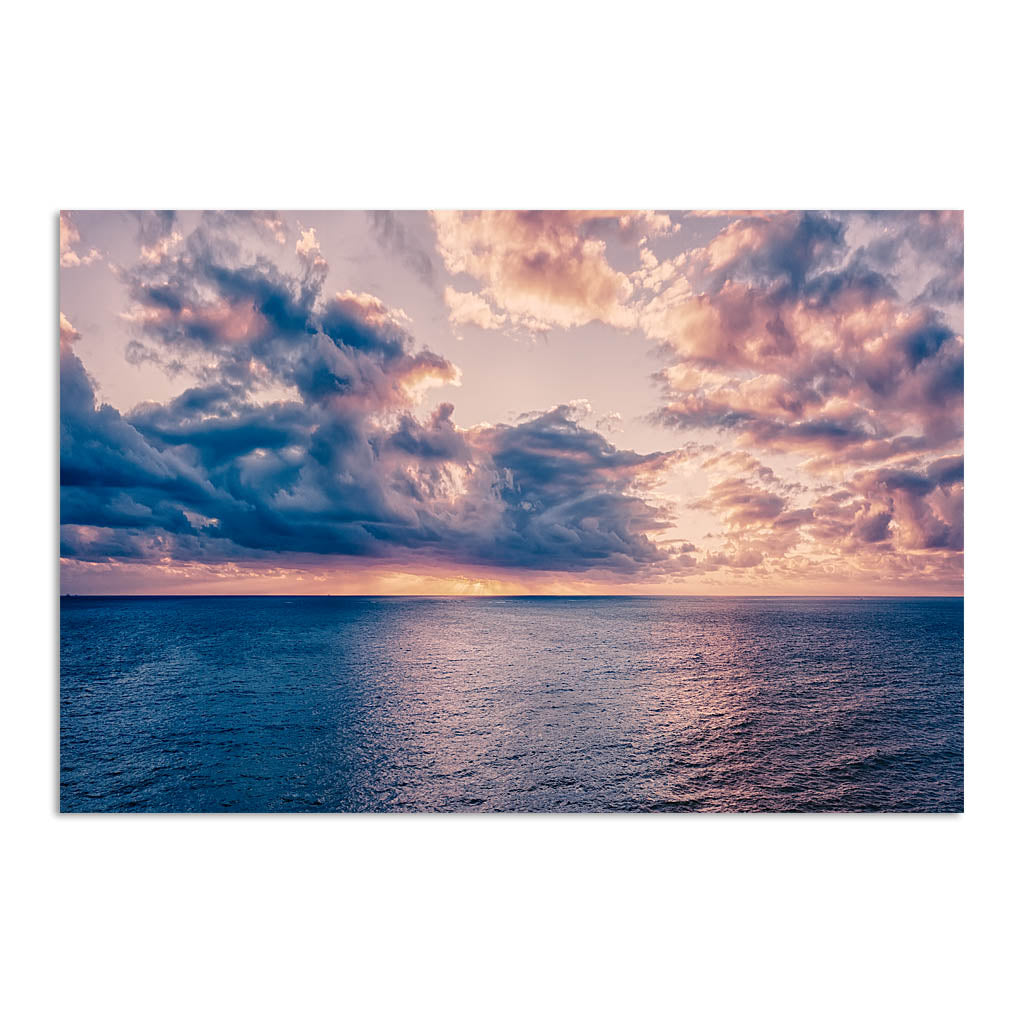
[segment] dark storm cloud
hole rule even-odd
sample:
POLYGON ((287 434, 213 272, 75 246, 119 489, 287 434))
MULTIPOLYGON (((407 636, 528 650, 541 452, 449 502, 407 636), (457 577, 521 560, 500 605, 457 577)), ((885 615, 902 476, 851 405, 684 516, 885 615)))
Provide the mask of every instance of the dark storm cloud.
POLYGON ((562 405, 511 427, 501 427, 483 434, 490 446, 494 460, 499 469, 513 473, 520 489, 569 496, 599 480, 621 486, 642 472, 651 472, 664 468, 672 457, 665 453, 641 454, 617 449, 600 433, 580 426, 571 407, 562 405))
POLYGON ((675 459, 674 453, 640 454, 615 448, 600 434, 579 425, 570 406, 561 406, 512 426, 502 426, 480 431, 476 442, 489 453, 503 505, 501 548, 503 564, 570 569, 601 565, 631 572, 645 565, 672 561, 647 535, 671 525, 665 511, 649 503, 637 489, 669 467, 675 459))
POLYGON ((443 402, 431 415, 425 424, 408 413, 402 416, 397 429, 387 439, 387 444, 421 461, 463 463, 472 462, 473 454, 469 444, 463 435, 457 431, 452 420, 455 405, 443 402))
POLYGON ((227 561, 341 555, 575 571, 596 567, 627 574, 673 561, 647 535, 668 526, 667 515, 644 497, 644 487, 673 460, 669 453, 640 454, 617 449, 598 433, 581 427, 571 406, 560 407, 516 423, 467 431, 456 428, 451 402, 422 419, 412 414, 413 396, 425 383, 452 381, 458 372, 445 358, 416 346, 400 320, 371 295, 323 294, 326 265, 312 234, 296 246, 302 270, 292 275, 262 255, 249 253, 237 235, 209 217, 187 238, 123 274, 132 296, 138 358, 187 366, 200 382, 165 403, 146 403, 125 414, 97 402, 94 389, 73 349, 79 335, 69 326, 62 344, 62 549, 67 557, 87 561, 227 561))
POLYGON ((163 446, 187 446, 194 451, 200 464, 208 470, 257 449, 272 450, 305 443, 311 432, 310 416, 299 402, 282 402, 260 405, 248 404, 238 400, 239 387, 212 386, 189 389, 167 404, 146 404, 135 409, 129 418, 132 425, 153 443, 163 446))
POLYGON ((60 481, 62 486, 131 488, 141 486, 156 489, 179 489, 184 493, 195 494, 202 491, 202 477, 175 455, 155 450, 119 412, 108 405, 96 406, 92 384, 76 354, 69 348, 61 352, 60 425, 60 481))

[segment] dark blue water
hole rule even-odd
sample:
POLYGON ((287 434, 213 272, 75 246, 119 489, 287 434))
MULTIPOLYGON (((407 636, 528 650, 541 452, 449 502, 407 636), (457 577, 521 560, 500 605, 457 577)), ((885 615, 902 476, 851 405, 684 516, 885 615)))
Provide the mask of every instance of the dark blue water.
POLYGON ((963 599, 736 599, 72 598, 61 600, 61 809, 65 811, 960 811, 963 806, 963 599))

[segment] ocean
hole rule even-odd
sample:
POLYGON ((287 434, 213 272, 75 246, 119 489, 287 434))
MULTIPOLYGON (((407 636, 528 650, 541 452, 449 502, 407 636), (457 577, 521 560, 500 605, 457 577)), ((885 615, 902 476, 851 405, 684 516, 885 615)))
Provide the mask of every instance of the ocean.
POLYGON ((60 810, 67 812, 327 812, 963 811, 963 599, 696 598, 80 597, 60 600, 60 810))

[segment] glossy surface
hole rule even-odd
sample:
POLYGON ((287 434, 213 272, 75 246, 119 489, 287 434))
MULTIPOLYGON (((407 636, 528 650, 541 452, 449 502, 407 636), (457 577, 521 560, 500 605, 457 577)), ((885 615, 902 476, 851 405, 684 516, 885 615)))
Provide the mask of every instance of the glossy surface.
POLYGON ((963 603, 961 599, 563 598, 455 599, 355 598, 69 598, 61 604, 61 809, 67 811, 622 811, 961 810, 963 801, 963 603))

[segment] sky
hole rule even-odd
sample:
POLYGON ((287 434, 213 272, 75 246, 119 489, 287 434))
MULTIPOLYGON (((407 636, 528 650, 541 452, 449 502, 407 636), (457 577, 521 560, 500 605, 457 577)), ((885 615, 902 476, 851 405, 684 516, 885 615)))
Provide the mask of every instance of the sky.
POLYGON ((963 582, 963 220, 961 212, 656 211, 282 212, 69 212, 60 214, 60 385, 61 591, 82 594, 961 594, 963 582))

